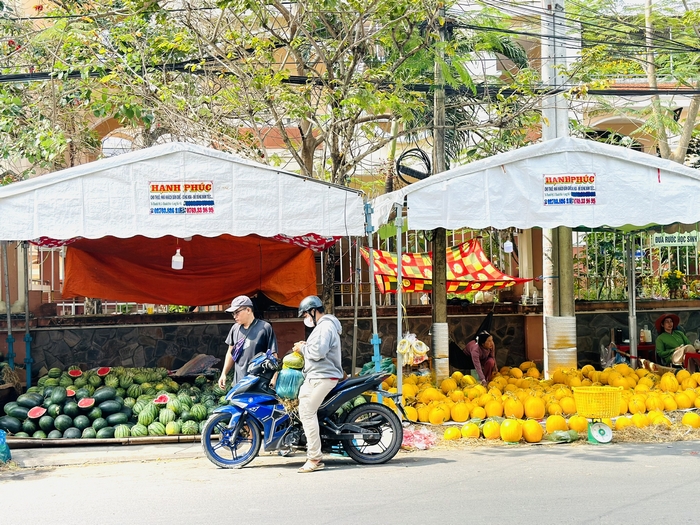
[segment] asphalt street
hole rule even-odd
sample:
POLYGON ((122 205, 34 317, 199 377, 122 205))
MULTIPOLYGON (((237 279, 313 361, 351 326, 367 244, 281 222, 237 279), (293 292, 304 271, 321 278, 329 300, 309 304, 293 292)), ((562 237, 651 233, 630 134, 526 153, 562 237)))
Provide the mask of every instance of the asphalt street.
POLYGON ((393 461, 376 467, 360 466, 344 457, 328 457, 326 470, 307 474, 296 473, 305 459, 301 454, 288 458, 264 454, 241 470, 216 469, 202 454, 198 445, 157 445, 142 447, 58 449, 15 450, 13 456, 19 466, 0 470, 0 524, 28 523, 65 525, 134 523, 158 525, 214 523, 243 524, 255 523, 316 524, 416 524, 420 523, 551 524, 592 524, 699 523, 698 492, 700 473, 700 442, 637 444, 472 447, 467 449, 400 452, 393 461))

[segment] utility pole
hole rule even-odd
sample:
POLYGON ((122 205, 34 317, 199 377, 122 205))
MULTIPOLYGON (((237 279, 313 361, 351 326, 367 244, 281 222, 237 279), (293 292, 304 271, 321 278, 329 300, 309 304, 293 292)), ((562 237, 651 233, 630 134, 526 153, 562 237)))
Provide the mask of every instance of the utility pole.
MULTIPOLYGON (((437 227, 433 232, 432 247, 432 301, 432 322, 431 339, 434 361, 434 371, 437 383, 449 376, 449 340, 447 319, 446 274, 446 229, 437 227)), ((434 125, 433 174, 441 173, 446 170, 445 153, 445 89, 442 65, 444 61, 445 25, 445 9, 442 5, 438 11, 438 37, 437 48, 438 58, 435 62, 434 69, 434 125)))
MULTIPOLYGON (((573 292, 573 261, 571 229, 567 227, 560 227, 556 229, 543 229, 542 235, 543 263, 543 313, 544 337, 544 369, 545 377, 549 377, 549 351, 551 344, 548 333, 552 331, 554 323, 550 320, 555 317, 575 317, 575 310, 573 292)), ((556 90, 564 85, 563 71, 566 65, 566 49, 564 45, 566 34, 564 0, 543 0, 542 31, 542 79, 544 84, 556 90)), ((562 94, 556 93, 546 97, 542 103, 543 121, 542 132, 543 141, 569 136, 568 106, 562 94)))

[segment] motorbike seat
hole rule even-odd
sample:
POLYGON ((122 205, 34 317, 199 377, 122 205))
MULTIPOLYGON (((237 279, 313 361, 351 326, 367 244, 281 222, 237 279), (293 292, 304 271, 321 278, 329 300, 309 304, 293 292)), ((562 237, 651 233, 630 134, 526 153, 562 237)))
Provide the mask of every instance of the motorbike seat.
POLYGON ((335 394, 338 390, 348 388, 366 382, 369 376, 361 376, 359 377, 354 377, 339 381, 333 389, 329 393, 327 397, 335 394))

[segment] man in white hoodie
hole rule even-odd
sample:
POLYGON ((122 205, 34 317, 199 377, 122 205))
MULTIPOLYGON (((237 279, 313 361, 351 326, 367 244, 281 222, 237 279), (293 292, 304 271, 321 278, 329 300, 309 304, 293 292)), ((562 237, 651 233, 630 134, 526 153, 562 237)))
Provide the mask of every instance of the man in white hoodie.
POLYGON ((299 393, 299 416, 303 426, 307 442, 307 461, 299 470, 300 474, 323 469, 320 433, 317 412, 325 397, 344 376, 341 363, 341 345, 340 336, 342 329, 339 320, 333 315, 325 314, 322 302, 317 296, 308 296, 299 305, 299 317, 303 317, 305 325, 314 328, 307 341, 295 343, 293 350, 304 354, 304 380, 299 393))

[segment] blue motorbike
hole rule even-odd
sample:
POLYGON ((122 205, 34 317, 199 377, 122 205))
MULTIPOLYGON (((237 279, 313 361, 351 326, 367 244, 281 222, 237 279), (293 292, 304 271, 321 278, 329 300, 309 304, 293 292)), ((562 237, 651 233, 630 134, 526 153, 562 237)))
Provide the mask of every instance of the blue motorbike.
MULTIPOLYGON (((276 357, 269 352, 255 356, 248 368, 248 375, 231 389, 227 395, 228 405, 217 408, 207 421, 201 435, 203 450, 208 459, 221 468, 240 468, 252 461, 263 447, 264 451, 278 451, 282 456, 305 447, 306 443, 302 425, 293 409, 288 411, 270 383, 281 365, 276 357)), ((331 390, 318 410, 322 448, 327 453, 343 451, 356 462, 362 464, 380 464, 391 460, 397 453, 402 443, 403 433, 401 421, 391 409, 381 403, 368 402, 349 408, 347 404, 366 391, 377 391, 388 373, 377 373, 341 381, 331 390)))

